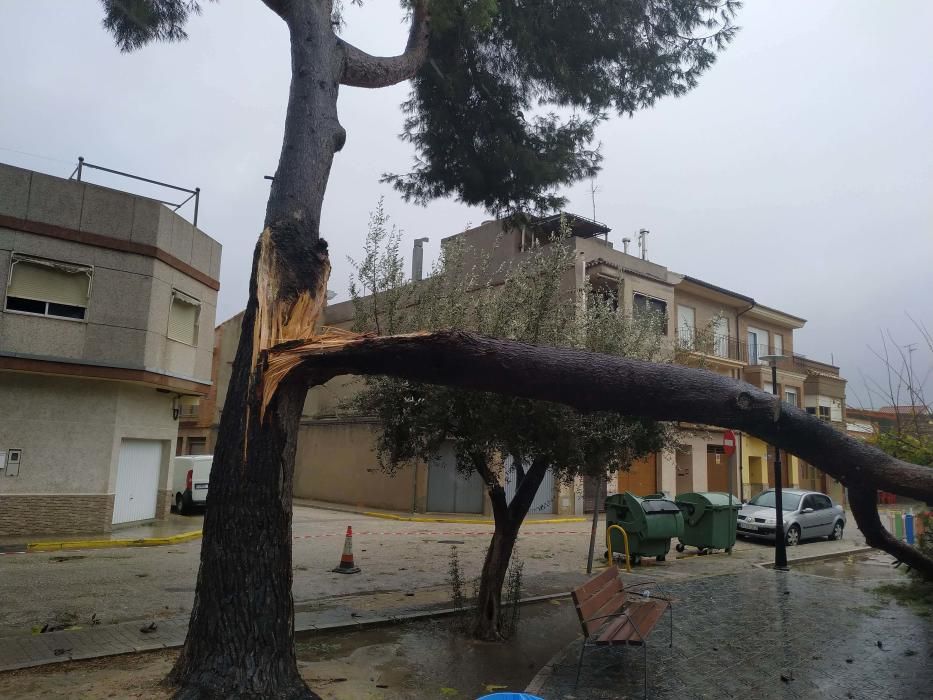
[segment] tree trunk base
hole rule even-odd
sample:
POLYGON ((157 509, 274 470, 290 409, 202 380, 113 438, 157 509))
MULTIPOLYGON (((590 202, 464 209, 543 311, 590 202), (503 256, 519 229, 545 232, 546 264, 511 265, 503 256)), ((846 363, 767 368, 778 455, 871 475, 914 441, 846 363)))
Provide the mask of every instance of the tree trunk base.
MULTIPOLYGON (((272 696, 267 691, 259 692, 253 679, 243 678, 243 683, 236 684, 236 677, 240 676, 240 672, 231 674, 227 673, 222 676, 208 673, 200 674, 175 686, 174 700, 258 700, 262 698, 274 697, 278 700, 321 700, 320 696, 309 689, 300 676, 287 681, 281 680, 275 683, 276 690, 272 696)), ((168 683, 172 685, 173 681, 169 679, 168 683)))

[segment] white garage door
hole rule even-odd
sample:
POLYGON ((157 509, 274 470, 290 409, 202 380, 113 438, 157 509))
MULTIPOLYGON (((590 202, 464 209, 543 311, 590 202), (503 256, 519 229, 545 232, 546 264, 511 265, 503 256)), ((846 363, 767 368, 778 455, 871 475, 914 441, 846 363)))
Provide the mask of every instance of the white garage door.
POLYGON ((122 442, 119 457, 112 524, 116 524, 155 518, 158 490, 159 477, 162 459, 162 441, 144 440, 126 440, 122 442))

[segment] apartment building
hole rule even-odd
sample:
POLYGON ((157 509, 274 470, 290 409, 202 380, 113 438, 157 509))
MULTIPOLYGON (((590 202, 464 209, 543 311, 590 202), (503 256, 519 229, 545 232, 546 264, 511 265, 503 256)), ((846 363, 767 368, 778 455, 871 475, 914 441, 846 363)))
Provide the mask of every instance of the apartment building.
MULTIPOLYGON (((608 241, 609 227, 583 217, 566 214, 575 264, 567 270, 564 284, 570 294, 587 286, 611 299, 625 314, 662 313, 667 319, 664 335, 678 360, 772 391, 770 368, 762 358, 768 355, 784 355, 778 366, 778 391, 785 401, 836 420, 839 406, 844 406, 844 381, 838 377, 838 369, 795 354, 793 331, 802 328, 806 320, 756 302, 753 298, 671 270, 637 255, 616 248, 608 241)), ((453 453, 442 453, 428 463, 410 464, 391 477, 382 473, 374 451, 378 427, 372 418, 354 415, 344 406, 359 385, 355 377, 339 377, 309 392, 300 429, 295 471, 295 497, 403 511, 488 513, 490 507, 479 477, 464 478, 455 472, 453 453)), ((747 498, 773 483, 773 449, 750 435, 738 434, 737 452, 729 457, 723 451, 723 428, 681 423, 677 450, 642 459, 610 481, 608 493, 627 490, 641 494, 660 492, 675 494, 690 491, 727 491, 731 480, 735 496, 747 498)), ((489 270, 499 270, 522 258, 534 243, 545 241, 561 227, 559 214, 516 228, 494 220, 442 240, 445 245, 458 239, 479 258, 488 259, 489 270)), ((589 484, 561 485, 549 476, 542 485, 531 513, 578 514, 592 509, 595 499, 589 484)), ((792 455, 783 455, 785 486, 823 486, 823 477, 792 455)), ((232 362, 240 320, 238 315, 219 328, 223 353, 218 365, 222 372, 232 362)), ((348 328, 353 324, 353 304, 348 301, 326 307, 323 324, 348 328)), ((218 397, 224 392, 224 377, 217 377, 218 397)), ((507 492, 516 480, 506 477, 507 492)), ((501 467, 507 472, 511 468, 507 459, 501 467)))
POLYGON ((100 532, 122 525, 164 517, 170 509, 171 458, 174 453, 179 419, 185 406, 210 392, 214 321, 222 246, 157 200, 0 164, 0 536, 100 532))

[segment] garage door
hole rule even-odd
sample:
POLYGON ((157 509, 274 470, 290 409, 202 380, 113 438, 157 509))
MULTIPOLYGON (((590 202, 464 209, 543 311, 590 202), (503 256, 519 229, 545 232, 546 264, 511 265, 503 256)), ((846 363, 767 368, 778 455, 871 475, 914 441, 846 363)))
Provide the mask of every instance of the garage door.
POLYGON ((446 444, 441 447, 440 453, 429 462, 428 481, 427 510, 431 512, 458 513, 482 513, 484 502, 484 487, 481 477, 474 472, 466 478, 457 471, 455 451, 452 444, 446 444))
POLYGON ((117 524, 155 518, 159 480, 162 458, 162 442, 149 440, 123 440, 119 456, 112 523, 117 524))
MULTIPOLYGON (((555 513, 554 484, 553 472, 548 469, 540 485, 528 512, 529 515, 538 514, 551 514, 555 513)), ((505 489, 507 502, 511 503, 517 490, 518 480, 511 455, 504 460, 504 465, 506 478, 505 489)))

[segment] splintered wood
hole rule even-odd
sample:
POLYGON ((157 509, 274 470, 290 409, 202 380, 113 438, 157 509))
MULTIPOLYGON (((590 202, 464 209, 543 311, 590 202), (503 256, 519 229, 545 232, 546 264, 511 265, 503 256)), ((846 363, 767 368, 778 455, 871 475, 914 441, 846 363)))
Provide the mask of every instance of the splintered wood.
POLYGON ((303 361, 304 356, 343 348, 350 342, 376 336, 372 333, 361 334, 334 327, 322 327, 321 333, 312 335, 302 342, 297 343, 293 342, 283 349, 273 349, 268 353, 265 372, 263 376, 261 413, 260 418, 262 421, 267 406, 271 401, 278 387, 287 375, 303 361))

